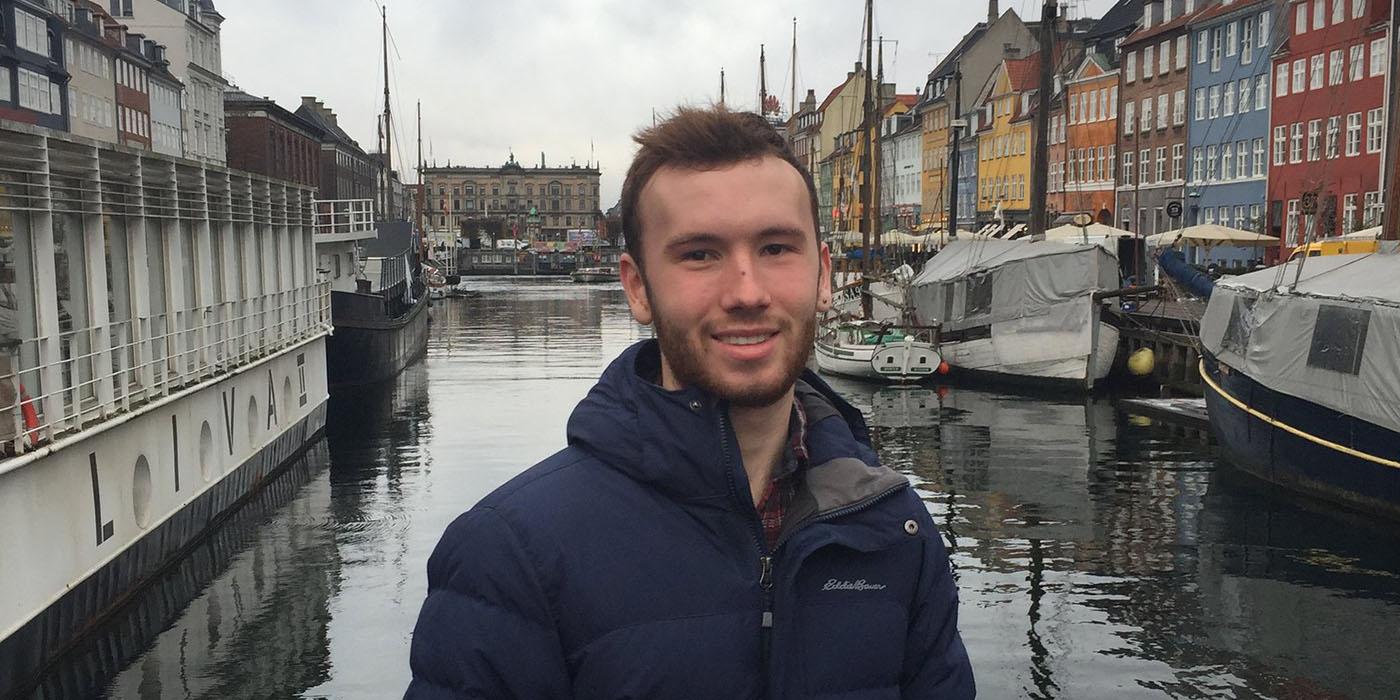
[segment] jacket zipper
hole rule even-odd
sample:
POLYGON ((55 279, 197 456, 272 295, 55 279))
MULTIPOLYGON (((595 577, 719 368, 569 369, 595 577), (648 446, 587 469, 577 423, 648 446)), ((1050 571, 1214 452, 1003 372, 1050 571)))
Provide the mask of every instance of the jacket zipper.
MULTIPOLYGON (((750 507, 750 535, 758 554, 759 572, 759 584, 762 594, 762 611, 760 621, 760 661, 762 692, 760 697, 768 697, 771 650, 771 638, 773 626, 773 571, 774 563, 772 553, 766 545, 762 530, 762 525, 755 508, 750 507)), ((719 414, 721 449, 724 456, 727 478, 731 496, 737 503, 741 503, 730 456, 729 425, 726 409, 720 409, 719 414)))

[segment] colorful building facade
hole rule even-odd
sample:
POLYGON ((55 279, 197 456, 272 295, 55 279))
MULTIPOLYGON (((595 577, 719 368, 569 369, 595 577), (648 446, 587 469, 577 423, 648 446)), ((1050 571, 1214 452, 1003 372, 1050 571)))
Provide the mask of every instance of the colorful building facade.
POLYGON ((1379 0, 1289 0, 1279 21, 1285 37, 1272 57, 1273 94, 1270 110, 1270 166, 1267 191, 1269 232, 1281 238, 1281 254, 1307 239, 1335 235, 1379 224, 1384 206, 1381 189, 1386 127, 1385 92, 1391 49, 1388 34, 1390 3, 1379 0))

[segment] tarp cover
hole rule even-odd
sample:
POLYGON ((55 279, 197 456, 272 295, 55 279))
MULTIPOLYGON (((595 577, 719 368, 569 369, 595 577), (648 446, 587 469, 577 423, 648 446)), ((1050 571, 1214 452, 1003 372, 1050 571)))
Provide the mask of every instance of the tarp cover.
POLYGON ((1050 316, 1054 306, 1077 299, 1089 297, 1095 291, 1116 289, 1119 285, 1117 258, 1102 246, 1038 241, 1011 241, 990 239, 960 240, 952 242, 928 262, 912 283, 911 298, 918 321, 925 323, 941 323, 946 330, 955 330, 1015 319, 1050 316))
POLYGON ((1201 325, 1201 342, 1215 357, 1270 389, 1302 398, 1395 431, 1400 431, 1400 309, 1400 255, 1389 253, 1321 256, 1307 259, 1298 285, 1290 291, 1299 263, 1295 262, 1218 281, 1201 325))

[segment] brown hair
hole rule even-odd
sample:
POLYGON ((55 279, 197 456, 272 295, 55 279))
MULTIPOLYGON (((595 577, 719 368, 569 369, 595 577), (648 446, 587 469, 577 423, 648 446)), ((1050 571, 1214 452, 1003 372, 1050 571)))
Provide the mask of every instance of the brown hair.
POLYGON ((628 169, 621 191, 621 220, 626 250, 641 268, 641 242, 640 193, 658 170, 664 166, 704 170, 773 155, 793 166, 803 178, 810 198, 814 237, 818 228, 817 194, 813 177, 792 152, 784 138, 764 117, 753 113, 731 111, 720 105, 707 108, 680 107, 673 116, 636 134, 633 139, 641 146, 628 169))

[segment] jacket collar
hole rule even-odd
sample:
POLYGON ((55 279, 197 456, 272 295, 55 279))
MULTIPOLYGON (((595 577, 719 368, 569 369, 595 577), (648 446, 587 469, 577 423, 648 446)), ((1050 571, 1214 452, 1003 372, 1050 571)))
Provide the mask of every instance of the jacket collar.
MULTIPOLYGON (((677 500, 724 503, 733 502, 730 466, 742 473, 738 447, 726 425, 728 404, 694 387, 671 392, 652 381, 660 369, 659 343, 651 339, 632 345, 613 361, 570 417, 567 428, 568 443, 595 456, 606 465, 677 500)), ((805 488, 815 513, 828 512, 876 495, 908 480, 881 465, 869 443, 868 431, 862 416, 812 371, 803 371, 796 394, 808 413, 809 487, 805 488)))

